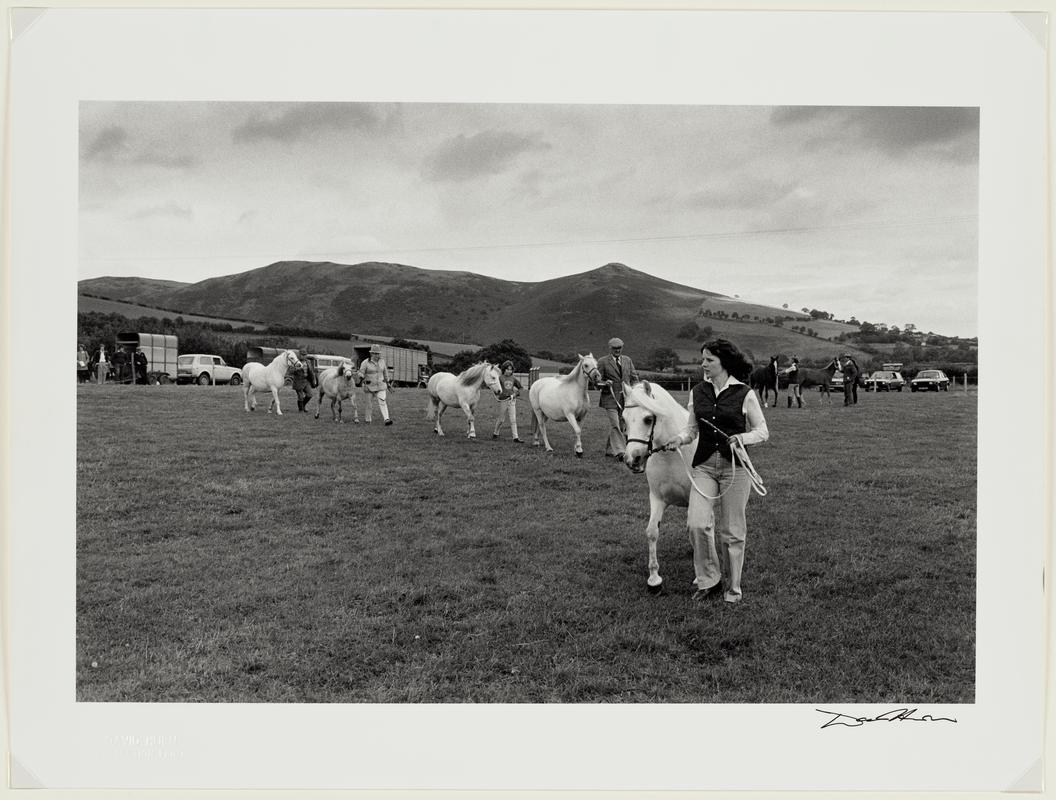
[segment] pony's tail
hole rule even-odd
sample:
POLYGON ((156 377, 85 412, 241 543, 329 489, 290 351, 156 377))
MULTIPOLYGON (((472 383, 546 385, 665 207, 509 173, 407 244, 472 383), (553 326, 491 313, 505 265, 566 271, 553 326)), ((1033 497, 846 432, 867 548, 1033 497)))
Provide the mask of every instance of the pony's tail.
POLYGON ((435 419, 438 406, 437 398, 430 395, 429 402, 426 411, 426 419, 431 420, 435 419))

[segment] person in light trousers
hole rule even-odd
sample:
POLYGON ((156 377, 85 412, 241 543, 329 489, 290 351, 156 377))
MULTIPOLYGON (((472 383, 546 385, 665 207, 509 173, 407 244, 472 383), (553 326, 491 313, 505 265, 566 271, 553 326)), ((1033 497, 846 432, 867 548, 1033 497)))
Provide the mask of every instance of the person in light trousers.
POLYGON ((752 481, 746 469, 734 467, 731 445, 734 441, 746 446, 765 442, 770 434, 757 396, 745 383, 753 366, 735 345, 723 338, 704 343, 702 350, 702 368, 706 378, 693 388, 688 406, 690 416, 681 434, 664 445, 666 449, 673 450, 696 439, 698 443, 692 462, 692 478, 699 490, 691 489, 686 522, 693 548, 695 600, 703 600, 721 593, 728 604, 742 600, 741 584, 747 531, 745 512, 752 481))
POLYGON ((368 359, 362 362, 358 371, 366 397, 365 420, 368 424, 372 422, 372 401, 376 400, 386 425, 394 424, 389 415, 387 404, 387 390, 389 383, 387 364, 381 355, 381 347, 375 344, 371 346, 368 359))
POLYGON ((492 439, 498 438, 504 417, 509 418, 513 441, 520 443, 524 441, 519 438, 518 432, 516 403, 519 395, 523 388, 519 381, 514 375, 514 366, 511 360, 506 360, 501 366, 500 382, 502 390, 498 397, 500 404, 500 411, 494 429, 492 439))

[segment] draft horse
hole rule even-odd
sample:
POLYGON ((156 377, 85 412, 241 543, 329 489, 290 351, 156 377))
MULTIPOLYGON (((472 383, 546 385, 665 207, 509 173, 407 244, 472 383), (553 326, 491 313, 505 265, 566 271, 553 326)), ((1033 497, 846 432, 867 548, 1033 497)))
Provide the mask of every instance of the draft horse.
POLYGON ((529 400, 533 411, 532 446, 539 446, 540 433, 546 452, 554 452, 548 440, 546 424, 548 420, 566 420, 574 430, 575 436, 574 452, 577 457, 583 457, 580 423, 590 408, 590 403, 587 388, 589 380, 600 381, 601 377, 595 357, 590 353, 580 356, 576 367, 567 375, 549 376, 536 380, 529 389, 529 400))

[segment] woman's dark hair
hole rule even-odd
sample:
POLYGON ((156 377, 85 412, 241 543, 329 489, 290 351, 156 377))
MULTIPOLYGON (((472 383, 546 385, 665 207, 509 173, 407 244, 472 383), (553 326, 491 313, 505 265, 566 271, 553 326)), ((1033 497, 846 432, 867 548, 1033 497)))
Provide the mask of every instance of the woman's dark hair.
POLYGON ((721 365, 729 374, 741 381, 746 381, 750 376, 753 366, 746 356, 730 341, 722 338, 718 338, 704 343, 701 348, 701 352, 707 350, 719 359, 721 365))

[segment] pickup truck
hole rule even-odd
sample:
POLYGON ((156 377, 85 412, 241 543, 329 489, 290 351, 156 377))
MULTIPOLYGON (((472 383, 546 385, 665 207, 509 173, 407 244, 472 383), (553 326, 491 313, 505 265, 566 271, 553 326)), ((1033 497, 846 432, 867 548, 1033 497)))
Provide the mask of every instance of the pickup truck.
POLYGON ((188 383, 196 383, 200 385, 210 385, 223 384, 238 385, 242 384, 241 370, 228 365, 222 357, 208 354, 189 354, 178 356, 176 380, 177 384, 188 383))

